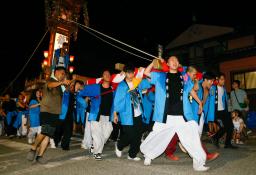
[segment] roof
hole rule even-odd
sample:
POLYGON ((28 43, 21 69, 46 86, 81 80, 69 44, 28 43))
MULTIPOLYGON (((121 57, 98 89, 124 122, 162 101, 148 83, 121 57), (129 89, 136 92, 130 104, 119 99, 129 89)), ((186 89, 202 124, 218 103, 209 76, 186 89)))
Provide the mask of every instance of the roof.
POLYGON ((181 46, 189 44, 203 40, 218 36, 233 32, 235 28, 218 26, 210 25, 199 24, 195 24, 191 26, 188 29, 182 33, 175 39, 169 43, 166 47, 166 49, 170 49, 181 46))

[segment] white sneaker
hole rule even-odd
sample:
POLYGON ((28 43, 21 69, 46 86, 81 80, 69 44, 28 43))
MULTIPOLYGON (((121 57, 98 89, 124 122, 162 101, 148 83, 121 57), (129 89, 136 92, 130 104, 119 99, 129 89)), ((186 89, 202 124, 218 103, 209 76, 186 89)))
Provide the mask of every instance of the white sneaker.
POLYGON ((210 167, 207 167, 203 165, 199 166, 194 167, 194 170, 197 171, 206 171, 210 169, 210 167))
POLYGON ((115 145, 115 150, 116 156, 120 158, 122 155, 122 151, 120 151, 117 147, 117 142, 115 145))
POLYGON ((142 159, 138 157, 132 158, 129 156, 128 155, 128 160, 140 161, 142 159))
POLYGON ((50 148, 56 149, 54 148, 56 148, 55 143, 53 139, 50 139, 50 148))
POLYGON ((146 157, 145 156, 144 165, 146 166, 150 166, 151 164, 151 159, 146 157))
POLYGON ((28 140, 28 144, 32 144, 33 142, 33 141, 30 137, 28 140))

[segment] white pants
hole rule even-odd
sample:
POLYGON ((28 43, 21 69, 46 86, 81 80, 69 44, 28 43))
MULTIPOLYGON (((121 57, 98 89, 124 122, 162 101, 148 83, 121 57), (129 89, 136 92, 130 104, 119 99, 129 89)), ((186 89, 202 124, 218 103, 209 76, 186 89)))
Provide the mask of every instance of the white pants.
POLYGON ((113 129, 112 124, 109 120, 109 116, 107 116, 101 115, 99 121, 91 121, 91 128, 93 141, 94 151, 93 149, 94 154, 102 153, 102 152, 104 145, 107 141, 110 136, 113 129))
POLYGON ((35 136, 36 134, 40 134, 41 132, 41 126, 37 126, 39 127, 30 127, 28 135, 28 143, 30 144, 34 142, 35 136))
POLYGON ((23 136, 27 135, 27 119, 25 115, 23 113, 22 118, 22 122, 20 128, 17 129, 17 136, 23 136))
POLYGON ((88 121, 88 117, 89 113, 86 113, 85 129, 84 130, 84 137, 82 141, 82 146, 89 149, 90 147, 91 149, 92 143, 93 145, 91 130, 91 123, 92 122, 88 121))
POLYGON ((200 136, 199 138, 198 129, 198 124, 194 121, 185 122, 183 118, 183 116, 175 116, 169 115, 168 114, 166 123, 163 123, 155 122, 153 129, 148 136, 141 145, 140 148, 145 157, 152 159, 154 159, 162 154, 165 150, 176 132, 181 142, 181 143, 188 152, 189 154, 193 159, 193 167, 197 167, 205 164, 206 158, 206 154, 201 145, 200 136))
POLYGON ((199 134, 200 138, 201 138, 203 130, 205 120, 204 119, 204 113, 202 113, 200 117, 198 129, 199 130, 199 134))

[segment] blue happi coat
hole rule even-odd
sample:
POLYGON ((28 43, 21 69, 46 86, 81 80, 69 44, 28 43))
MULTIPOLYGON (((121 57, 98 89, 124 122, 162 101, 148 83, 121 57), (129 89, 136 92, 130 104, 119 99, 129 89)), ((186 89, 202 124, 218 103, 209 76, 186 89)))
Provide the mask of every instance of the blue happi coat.
POLYGON ((15 128, 19 128, 21 126, 22 122, 22 117, 23 115, 27 116, 29 112, 30 111, 27 110, 23 111, 19 111, 17 112, 17 116, 15 122, 13 124, 14 129, 15 128))
MULTIPOLYGON (((215 121, 215 116, 218 104, 218 90, 216 85, 212 85, 212 87, 210 88, 208 105, 207 116, 206 115, 207 122, 211 122, 215 121)), ((228 109, 228 98, 227 93, 225 87, 224 89, 224 93, 222 97, 222 102, 224 106, 224 109, 227 113, 228 109)))
MULTIPOLYGON (((78 96, 83 97, 87 96, 90 97, 91 102, 90 106, 90 110, 88 118, 89 121, 98 121, 98 117, 101 101, 101 84, 92 84, 94 85, 89 85, 85 86, 85 88, 78 93, 78 96)), ((84 105, 84 110, 87 106, 84 105)), ((110 116, 110 120, 112 118, 114 118, 110 116)), ((113 111, 113 106, 112 109, 111 111, 113 111)), ((114 92, 113 95, 114 97, 114 92)), ((112 112, 111 113, 112 115, 112 112)))
POLYGON ((151 119, 152 119, 151 116, 153 115, 153 111, 155 98, 155 93, 151 91, 149 92, 148 93, 143 95, 142 102, 144 108, 144 112, 145 116, 142 120, 144 122, 142 123, 149 124, 151 119))
MULTIPOLYGON (((129 87, 125 80, 123 80, 123 81, 119 83, 118 87, 117 87, 114 99, 114 111, 119 113, 119 120, 121 123, 121 125, 133 125, 133 116, 134 111, 131 100, 131 96, 129 92, 129 87)), ((144 80, 138 85, 137 90, 139 94, 140 98, 141 100, 142 98, 142 91, 151 87, 150 83, 146 80, 144 80)), ((143 110, 144 104, 143 106, 143 102, 141 102, 140 107, 140 109, 142 113, 142 118, 145 122, 146 121, 146 117, 145 110, 143 110)))
POLYGON ((62 99, 62 105, 61 114, 59 115, 59 119, 61 120, 65 120, 68 110, 69 104, 70 92, 68 91, 64 91, 62 99))
MULTIPOLYGON (((153 121, 157 122, 164 123, 166 122, 166 118, 165 109, 166 99, 168 99, 169 98, 166 92, 168 87, 167 83, 169 82, 169 79, 167 79, 167 73, 163 72, 151 72, 151 83, 155 85, 155 96, 158 98, 155 98, 154 112, 153 117, 153 121)), ((189 81, 182 79, 185 74, 184 70, 183 72, 180 73, 181 84, 182 82, 183 86, 183 89, 181 89, 181 100, 183 100, 184 119, 188 121, 193 119, 193 115, 190 102, 188 96, 193 86, 189 81)), ((170 82, 173 83, 177 83, 175 82, 170 82)))

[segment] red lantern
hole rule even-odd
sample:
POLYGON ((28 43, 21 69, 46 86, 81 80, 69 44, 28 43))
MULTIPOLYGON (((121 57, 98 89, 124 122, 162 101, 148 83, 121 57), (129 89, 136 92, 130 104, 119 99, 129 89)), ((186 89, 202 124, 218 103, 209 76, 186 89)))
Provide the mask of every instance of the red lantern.
POLYGON ((44 57, 47 58, 48 56, 48 51, 44 51, 44 57))
POLYGON ((74 69, 74 67, 72 66, 69 67, 69 72, 72 73, 73 73, 74 69))
POLYGON ((70 55, 70 62, 73 62, 74 60, 74 56, 70 55))

